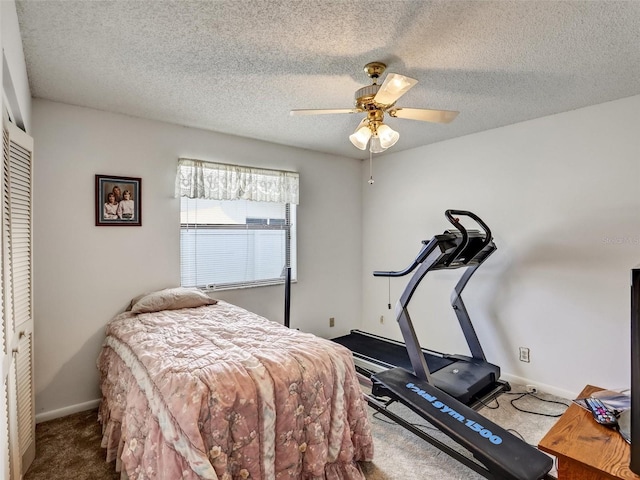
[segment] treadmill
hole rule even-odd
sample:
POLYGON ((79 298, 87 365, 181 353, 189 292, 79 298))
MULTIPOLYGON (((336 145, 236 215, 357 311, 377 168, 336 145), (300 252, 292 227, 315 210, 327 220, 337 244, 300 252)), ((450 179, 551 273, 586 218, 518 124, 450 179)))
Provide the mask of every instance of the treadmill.
POLYGON ((411 265, 400 271, 374 271, 373 275, 379 277, 402 277, 416 270, 396 306, 396 314, 405 342, 398 341, 359 330, 353 330, 347 335, 332 340, 352 350, 357 371, 368 377, 388 369, 399 367, 423 377, 435 386, 467 405, 475 407, 502 392, 510 390, 509 383, 500 380, 500 368, 494 364, 488 363, 461 296, 463 290, 474 273, 496 249, 489 227, 473 213, 460 210, 446 210, 445 215, 454 228, 423 242, 423 246, 411 265), (444 269, 459 269, 463 272, 451 296, 451 303, 469 348, 471 356, 443 353, 420 347, 407 308, 409 301, 423 278, 429 272, 444 269), (454 215, 470 217, 480 226, 482 230, 467 230, 454 215))
POLYGON ((404 350, 399 342, 356 331, 333 340, 352 349, 356 365, 360 373, 368 371, 372 394, 363 394, 369 406, 483 476, 491 480, 552 480, 553 459, 475 411, 484 401, 510 389, 509 383, 499 381, 500 369, 487 361, 460 295, 473 273, 496 249, 489 227, 473 213, 462 210, 446 210, 445 215, 454 228, 423 242, 423 246, 413 263, 403 271, 375 271, 374 276, 391 277, 403 276, 416 270, 396 305, 396 315, 404 340, 404 350), (471 356, 441 354, 421 348, 413 327, 407 306, 420 282, 429 271, 462 268, 463 273, 451 296, 451 303, 470 349, 471 356), (413 411, 467 451, 467 455, 389 409, 393 402, 399 402, 413 411), (481 231, 466 229, 454 215, 470 217, 481 227, 481 231), (394 350, 401 352, 397 357, 392 354, 394 350))

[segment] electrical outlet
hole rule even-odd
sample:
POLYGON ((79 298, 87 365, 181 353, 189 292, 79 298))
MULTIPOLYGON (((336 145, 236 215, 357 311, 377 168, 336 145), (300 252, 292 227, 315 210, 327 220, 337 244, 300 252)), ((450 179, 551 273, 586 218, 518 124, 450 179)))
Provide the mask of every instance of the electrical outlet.
POLYGON ((520 361, 528 363, 530 362, 530 349, 526 347, 520 347, 519 350, 519 357, 520 361))
POLYGON ((530 393, 534 393, 534 394, 538 392, 538 390, 536 386, 531 384, 527 384, 529 385, 526 385, 526 391, 530 393))
POLYGON ((334 327, 335 325, 335 319, 334 317, 330 317, 329 320, 329 325, 330 327, 334 327))
POLYGON ((384 322, 384 317, 382 314, 380 317, 380 324, 383 324, 384 322))

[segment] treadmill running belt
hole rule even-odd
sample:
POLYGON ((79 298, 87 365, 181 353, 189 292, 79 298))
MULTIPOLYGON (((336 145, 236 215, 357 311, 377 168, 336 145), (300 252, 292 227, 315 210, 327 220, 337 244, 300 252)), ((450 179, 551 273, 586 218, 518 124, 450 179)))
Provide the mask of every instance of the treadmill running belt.
MULTIPOLYGON (((413 368, 407 351, 405 346, 396 344, 389 341, 369 335, 365 335, 355 332, 331 340, 346 347, 356 354, 360 354, 386 363, 413 372, 413 368)), ((432 373, 452 363, 452 360, 429 354, 425 352, 424 355, 430 372, 432 373)))

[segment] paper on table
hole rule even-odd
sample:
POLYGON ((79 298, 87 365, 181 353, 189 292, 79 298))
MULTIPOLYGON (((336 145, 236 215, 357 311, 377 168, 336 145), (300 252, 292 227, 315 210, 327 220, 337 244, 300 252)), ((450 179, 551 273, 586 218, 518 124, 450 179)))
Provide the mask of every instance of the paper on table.
MULTIPOLYGON (((630 408, 630 396, 622 393, 609 390, 600 390, 602 391, 597 391, 591 394, 591 397, 599 398, 604 403, 606 407, 617 415, 630 408)), ((573 402, 586 409, 589 410, 585 403, 584 398, 573 399, 573 402)))

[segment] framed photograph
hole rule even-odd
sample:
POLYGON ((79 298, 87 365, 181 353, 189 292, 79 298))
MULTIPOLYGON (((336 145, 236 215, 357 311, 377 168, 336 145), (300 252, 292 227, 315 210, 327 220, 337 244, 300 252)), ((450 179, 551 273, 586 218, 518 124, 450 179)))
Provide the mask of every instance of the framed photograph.
POLYGON ((96 226, 141 226, 141 215, 142 211, 141 202, 141 178, 137 178, 105 175, 95 175, 95 210, 96 226))

